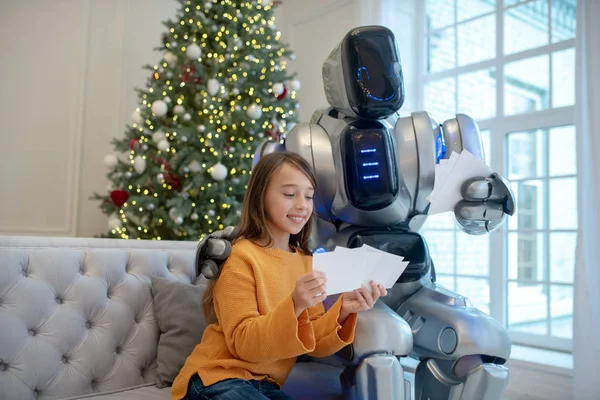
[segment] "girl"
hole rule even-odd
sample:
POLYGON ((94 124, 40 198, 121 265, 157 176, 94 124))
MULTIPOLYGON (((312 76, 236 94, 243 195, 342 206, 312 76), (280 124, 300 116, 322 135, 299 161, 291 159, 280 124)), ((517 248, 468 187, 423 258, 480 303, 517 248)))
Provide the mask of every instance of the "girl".
POLYGON ((291 153, 274 153, 262 157, 254 168, 243 203, 239 234, 217 280, 211 282, 204 295, 204 311, 209 324, 200 342, 188 358, 172 386, 172 398, 194 400, 217 399, 238 400, 290 399, 280 389, 300 355, 307 354, 317 357, 330 356, 353 341, 357 312, 372 308, 379 296, 387 294, 383 286, 371 282, 372 294, 364 288, 341 295, 337 301, 326 313, 322 302, 326 297, 326 277, 321 272, 312 272, 312 258, 308 245, 313 217, 313 196, 317 183, 309 165, 298 155, 291 153))

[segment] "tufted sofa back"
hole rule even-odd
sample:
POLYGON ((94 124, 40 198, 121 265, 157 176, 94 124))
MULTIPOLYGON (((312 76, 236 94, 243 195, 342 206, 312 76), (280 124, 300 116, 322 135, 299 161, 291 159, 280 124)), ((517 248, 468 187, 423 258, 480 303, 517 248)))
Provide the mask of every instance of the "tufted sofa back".
POLYGON ((60 399, 97 392, 103 392, 153 383, 156 376, 156 359, 159 331, 154 315, 150 284, 152 275, 189 282, 194 278, 195 242, 180 242, 42 237, 0 237, 0 398, 23 399, 60 399))

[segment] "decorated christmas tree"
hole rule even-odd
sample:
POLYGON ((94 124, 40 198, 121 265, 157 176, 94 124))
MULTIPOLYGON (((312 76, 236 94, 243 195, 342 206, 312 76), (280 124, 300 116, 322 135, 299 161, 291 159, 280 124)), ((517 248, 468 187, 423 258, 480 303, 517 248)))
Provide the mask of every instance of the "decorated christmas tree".
POLYGON ((151 71, 144 90, 138 90, 139 106, 133 113, 124 135, 113 140, 114 152, 107 155, 103 161, 109 169, 107 176, 111 183, 104 194, 96 193, 92 198, 100 201, 101 211, 108 216, 108 232, 98 236, 129 239, 198 240, 202 235, 232 224, 237 224, 256 149, 264 140, 281 140, 296 122, 297 108, 296 94, 301 84, 286 70, 286 62, 295 56, 282 42, 274 22, 273 8, 281 2, 266 0, 235 0, 181 1, 176 19, 164 22, 167 29, 157 50, 161 53, 159 63, 144 67, 151 71))

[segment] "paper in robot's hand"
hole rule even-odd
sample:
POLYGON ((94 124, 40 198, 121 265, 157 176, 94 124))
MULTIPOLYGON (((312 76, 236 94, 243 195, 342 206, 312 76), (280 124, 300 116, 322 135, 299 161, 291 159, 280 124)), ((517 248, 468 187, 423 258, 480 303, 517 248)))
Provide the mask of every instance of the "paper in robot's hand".
POLYGON ((461 188, 464 182, 471 178, 480 176, 487 177, 492 174, 491 168, 481 159, 464 149, 460 154, 453 152, 449 159, 442 160, 435 167, 435 178, 433 192, 426 198, 430 202, 429 215, 441 213, 449 211, 453 211, 456 204, 463 200, 461 192, 461 188))
POLYGON ((388 289, 392 287, 408 265, 409 261, 404 261, 403 257, 384 252, 366 245, 350 249, 342 247, 336 247, 333 251, 325 253, 317 253, 313 255, 313 271, 323 271, 327 277, 327 294, 330 295, 352 291, 359 288, 364 284, 367 290, 371 291, 370 281, 372 280, 388 289))

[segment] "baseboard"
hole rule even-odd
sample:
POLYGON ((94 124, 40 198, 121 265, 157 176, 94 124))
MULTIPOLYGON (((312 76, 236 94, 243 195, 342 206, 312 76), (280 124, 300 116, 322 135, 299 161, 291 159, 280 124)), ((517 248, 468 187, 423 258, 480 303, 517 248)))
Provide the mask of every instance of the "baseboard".
POLYGON ((573 391, 573 381, 571 370, 519 360, 509 360, 506 365, 509 369, 509 382, 503 398, 512 400, 520 399, 543 400, 565 400, 574 398, 573 391))

